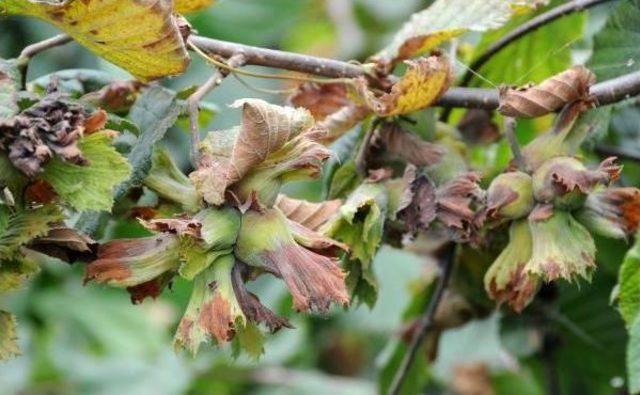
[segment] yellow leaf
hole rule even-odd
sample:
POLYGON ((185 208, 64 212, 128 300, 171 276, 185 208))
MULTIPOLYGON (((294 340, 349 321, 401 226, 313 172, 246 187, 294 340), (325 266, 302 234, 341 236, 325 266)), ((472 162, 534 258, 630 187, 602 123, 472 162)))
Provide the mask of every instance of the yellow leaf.
POLYGON ((450 86, 452 79, 452 72, 450 63, 444 55, 425 57, 411 61, 406 61, 408 68, 404 76, 392 86, 390 92, 377 95, 368 88, 364 79, 359 80, 359 91, 370 108, 379 116, 390 116, 410 113, 428 107, 440 97, 450 86))
POLYGON ((173 14, 173 5, 171 0, 68 0, 58 3, 30 0, 6 0, 0 8, 3 13, 33 16, 51 23, 71 36, 78 42, 105 59, 123 68, 142 80, 147 81, 166 76, 181 74, 189 64, 189 56, 173 14))
POLYGON ((526 10, 531 10, 548 3, 548 0, 436 0, 430 7, 413 15, 395 36, 389 45, 373 57, 374 61, 390 64, 425 53, 445 41, 469 31, 484 31, 498 28, 507 22, 513 15, 522 13, 526 10))
POLYGON ((175 0, 175 8, 176 12, 181 13, 189 13, 199 11, 203 9, 208 7, 214 3, 214 0, 175 0))

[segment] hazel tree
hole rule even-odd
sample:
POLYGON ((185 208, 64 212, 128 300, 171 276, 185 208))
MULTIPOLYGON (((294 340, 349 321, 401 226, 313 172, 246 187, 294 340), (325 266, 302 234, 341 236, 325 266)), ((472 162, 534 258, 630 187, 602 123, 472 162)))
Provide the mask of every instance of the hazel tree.
MULTIPOLYGON (((506 316, 534 308, 545 286, 565 281, 587 289, 591 278, 599 275, 596 236, 632 241, 640 220, 640 190, 628 184, 617 158, 633 159, 627 152, 599 145, 597 132, 609 106, 629 104, 640 92, 638 67, 610 67, 635 55, 612 50, 612 42, 629 47, 636 43, 620 32, 637 32, 640 4, 635 0, 618 1, 601 31, 595 35, 592 59, 526 86, 468 87, 486 62, 512 44, 558 18, 605 2, 595 0, 571 1, 549 9, 545 0, 437 0, 411 17, 385 46, 362 62, 347 62, 244 45, 197 35, 182 15, 211 6, 212 1, 164 0, 6 0, 0 3, 0 14, 41 19, 64 33, 25 48, 19 57, 0 62, 0 293, 14 291, 36 273, 44 256, 84 266, 86 287, 122 287, 136 304, 161 295, 178 278, 192 283, 191 297, 174 334, 174 348, 196 354, 202 346, 227 344, 259 358, 267 334, 296 328, 249 289, 247 284, 261 277, 284 282, 297 314, 324 314, 336 305, 346 311, 360 304, 375 306, 381 285, 372 263, 383 244, 435 257, 439 263, 432 282, 423 287, 406 313, 405 342, 395 350, 391 379, 380 387, 389 394, 410 393, 405 386, 418 358, 436 359, 440 334, 500 308, 506 316), (207 104, 202 100, 228 76, 274 78, 244 69, 251 64, 296 72, 295 76, 277 75, 297 83, 285 106, 250 97, 225 105, 242 116, 239 126, 201 133, 207 104), (27 70, 33 57, 73 41, 132 75, 128 82, 92 74, 83 78, 78 70, 61 70, 48 77, 26 82, 27 70), (463 74, 457 66, 463 57, 456 44, 467 33, 489 37, 519 15, 538 14, 487 44, 463 74), (171 153, 159 145, 168 129, 185 120, 189 123, 191 171, 184 174, 171 153), (213 69, 196 88, 178 92, 162 86, 162 79, 186 72, 192 57, 202 57, 213 69), (474 162, 469 151, 484 140, 503 139, 511 154, 508 162, 489 170, 474 162), (101 237, 105 224, 133 212, 148 236, 128 239, 101 237), (289 182, 323 178, 324 199, 312 202, 285 195, 284 188, 289 182), (545 116, 554 118, 549 130, 521 145, 518 124, 545 116), (63 88, 62 80, 84 81, 82 95, 72 95, 63 88), (154 195, 154 203, 141 208, 133 196, 142 192, 154 195), (465 109, 457 123, 452 122, 452 109, 465 109), (414 120, 426 112, 432 117, 427 124, 414 120)), ((621 263, 619 283, 613 297, 629 331, 627 370, 630 393, 640 392, 638 244, 621 263)), ((0 309, 0 360, 18 355, 16 317, 0 309)))

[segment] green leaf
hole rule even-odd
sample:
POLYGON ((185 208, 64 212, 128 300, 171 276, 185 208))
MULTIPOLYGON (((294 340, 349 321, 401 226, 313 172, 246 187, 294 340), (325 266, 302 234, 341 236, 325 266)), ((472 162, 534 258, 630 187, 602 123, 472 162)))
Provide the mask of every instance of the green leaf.
POLYGON ((374 257, 381 243, 389 198, 386 188, 381 184, 364 183, 353 192, 345 203, 340 209, 340 214, 324 226, 323 231, 327 235, 348 245, 350 249, 349 256, 344 258, 345 268, 349 273, 345 282, 352 294, 371 307, 374 305, 377 297, 378 283, 371 266, 374 257))
POLYGON ((20 354, 20 351, 17 342, 17 333, 16 329, 17 325, 16 319, 14 315, 6 311, 0 310, 0 361, 6 360, 20 354))
POLYGON ((46 234, 50 228, 50 224, 62 220, 63 216, 59 208, 52 205, 47 205, 35 209, 31 209, 17 212, 9 216, 7 227, 0 236, 0 259, 9 259, 15 256, 21 246, 27 243, 34 238, 46 234))
POLYGON ((105 71, 89 69, 66 69, 42 76, 28 83, 27 86, 28 90, 37 93, 45 93, 48 86, 55 80, 58 90, 67 93, 77 96, 83 95, 87 93, 96 91, 116 80, 112 74, 105 71))
POLYGON ((609 17, 603 29, 594 36, 593 54, 587 65, 596 75, 599 80, 605 80, 640 70, 640 46, 637 45, 640 38, 640 0, 626 0, 619 3, 609 17))
POLYGON ((618 306, 620 313, 625 321, 628 328, 634 325, 640 315, 640 238, 629 251, 628 251, 620 268, 619 277, 618 306))
POLYGON ((535 0, 436 0, 430 7, 413 15, 409 21, 400 29, 388 46, 376 55, 374 59, 387 63, 409 58, 427 52, 443 42, 469 31, 484 31, 497 28, 504 24, 515 14, 523 8, 535 8, 536 4, 535 0))
MULTIPOLYGON (((522 85, 532 81, 539 82, 549 77, 565 70, 571 65, 571 48, 570 44, 582 38, 585 17, 583 13, 576 13, 558 20, 532 32, 510 44, 497 54, 479 70, 484 77, 496 84, 509 84, 522 85)), ((521 24, 529 18, 522 16, 498 31, 486 33, 474 53, 480 54, 490 45, 505 34, 521 24)))
POLYGON ((629 332, 630 336, 627 347, 627 369, 629 384, 629 389, 630 393, 635 394, 640 393, 640 317, 637 316, 630 328, 629 332))
POLYGON ((63 161, 56 156, 46 167, 41 177, 51 184, 63 201, 79 211, 88 210, 111 210, 114 200, 113 193, 114 187, 127 178, 131 173, 131 169, 125 158, 117 152, 111 144, 111 139, 107 132, 98 132, 85 137, 80 140, 79 145, 84 157, 91 163, 87 166, 80 166, 63 161))
POLYGON ((116 200, 122 197, 131 187, 138 186, 147 175, 151 168, 153 147, 165 134, 168 129, 175 123, 181 111, 180 107, 177 103, 175 93, 159 86, 153 86, 143 93, 136 101, 130 112, 130 120, 140 128, 140 133, 137 141, 127 157, 133 171, 130 178, 117 187, 115 195, 116 200))

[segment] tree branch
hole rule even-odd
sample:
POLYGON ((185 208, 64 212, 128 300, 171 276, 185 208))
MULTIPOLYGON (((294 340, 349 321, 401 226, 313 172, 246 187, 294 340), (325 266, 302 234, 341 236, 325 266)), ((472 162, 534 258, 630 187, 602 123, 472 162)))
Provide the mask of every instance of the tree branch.
MULTIPOLYGON (((363 65, 336 60, 269 49, 261 48, 192 35, 190 41, 206 52, 226 58, 239 54, 245 55, 245 64, 271 67, 332 78, 354 78, 370 74, 373 69, 373 65, 363 65)), ((491 110, 496 109, 500 103, 497 89, 454 87, 448 90, 434 105, 444 107, 479 108, 491 110)), ((591 88, 591 92, 598 101, 599 105, 606 105, 621 101, 636 95, 640 94, 640 70, 626 75, 596 84, 591 88)), ((67 43, 71 40, 68 36, 61 35, 33 45, 34 49, 28 50, 32 55, 46 49, 67 43)))
POLYGON ((247 65, 258 65, 334 78, 352 78, 367 74, 372 67, 365 65, 361 65, 330 59, 281 51, 277 50, 256 47, 198 36, 192 35, 189 40, 199 48, 208 53, 218 55, 227 58, 235 54, 241 53, 245 56, 247 65))
POLYGON ((474 76, 472 71, 477 71, 495 55, 503 49, 513 42, 545 25, 550 23, 566 15, 584 10, 589 8, 613 0, 574 0, 563 4, 535 17, 511 31, 501 38, 490 45, 486 51, 473 61, 464 75, 461 80, 460 86, 464 87, 468 85, 474 76))
POLYGON ((423 341, 430 330, 431 330, 434 323, 434 318, 443 295, 446 288, 454 266, 455 244, 451 243, 446 248, 444 255, 440 262, 442 271, 439 277, 437 287, 432 297, 426 310, 419 321, 408 348, 388 390, 389 395, 398 395, 423 341))

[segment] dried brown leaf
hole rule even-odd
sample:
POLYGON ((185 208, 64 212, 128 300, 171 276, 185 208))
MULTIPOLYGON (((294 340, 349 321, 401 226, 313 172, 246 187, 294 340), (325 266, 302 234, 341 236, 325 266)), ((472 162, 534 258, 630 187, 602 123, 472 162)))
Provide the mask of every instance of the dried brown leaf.
POLYGON ((537 85, 518 88, 505 87, 500 90, 500 104, 498 111, 503 115, 513 117, 532 118, 542 116, 560 109, 567 104, 577 101, 592 102, 593 100, 589 95, 589 89, 595 82, 595 75, 583 66, 575 66, 549 78, 537 85))
POLYGON ((298 223, 309 229, 314 230, 318 229, 337 213, 343 202, 339 199, 320 202, 316 203, 303 200, 290 198, 283 194, 279 194, 275 206, 283 212, 289 219, 298 223))
POLYGON ((398 123, 384 122, 376 131, 372 144, 400 158, 409 163, 419 166, 429 166, 438 163, 441 159, 445 152, 444 148, 435 144, 425 141, 405 130, 398 124, 398 123))

